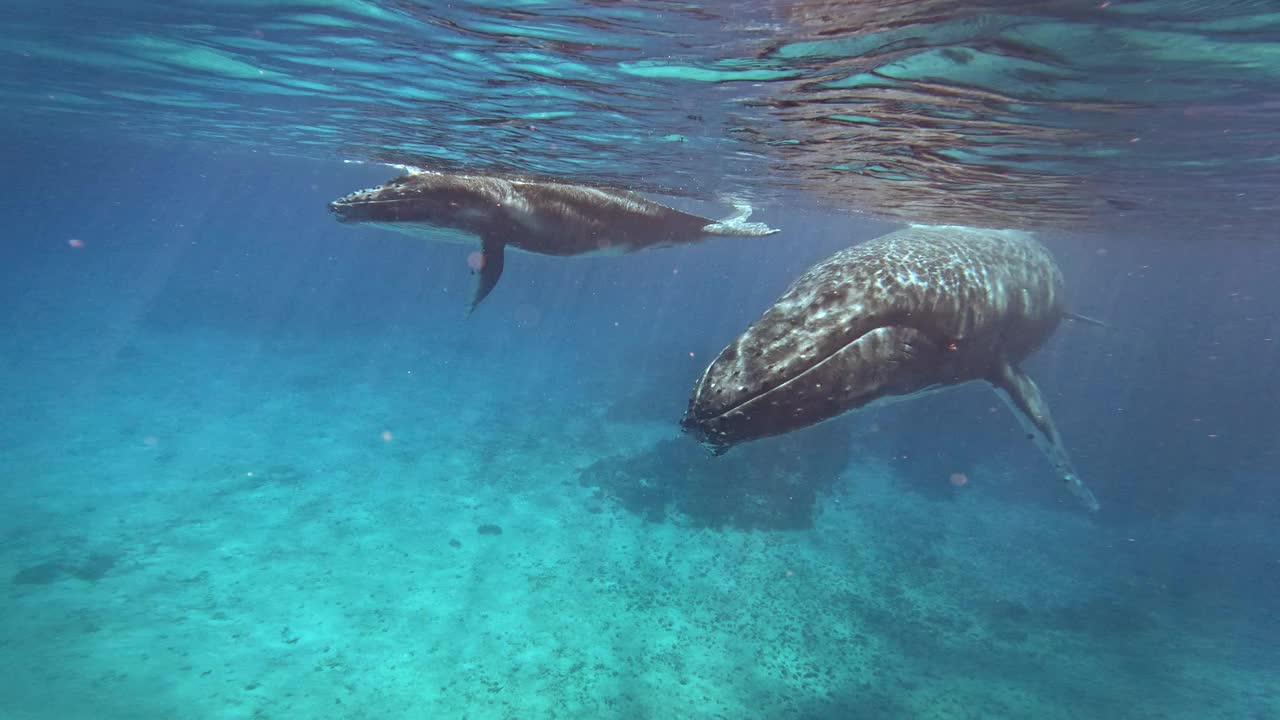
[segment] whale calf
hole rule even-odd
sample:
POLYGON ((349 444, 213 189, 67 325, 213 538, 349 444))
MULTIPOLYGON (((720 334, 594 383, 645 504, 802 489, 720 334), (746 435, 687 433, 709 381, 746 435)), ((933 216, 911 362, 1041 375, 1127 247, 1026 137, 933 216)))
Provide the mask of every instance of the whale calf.
POLYGON ((753 324, 717 356, 696 384, 680 426, 717 455, 736 444, 792 431, 880 401, 906 398, 972 381, 985 381, 999 392, 1053 466, 1064 486, 1090 510, 1098 510, 1098 501, 1076 473, 1040 391, 1018 364, 1046 341, 1064 318, 1074 317, 1065 310, 1062 274, 1048 251, 1027 232, 947 226, 913 226, 844 250, 808 270, 753 324))
POLYGON ((444 241, 480 242, 481 254, 472 264, 480 276, 471 307, 472 311, 492 291, 503 273, 505 248, 510 247, 529 252, 557 256, 572 256, 608 252, 622 252, 691 243, 717 236, 763 236, 779 232, 763 224, 746 222, 752 209, 741 204, 734 215, 719 221, 676 210, 629 191, 553 182, 529 181, 494 176, 426 171, 403 175, 375 188, 354 192, 329 204, 330 209, 342 222, 367 224, 444 241))

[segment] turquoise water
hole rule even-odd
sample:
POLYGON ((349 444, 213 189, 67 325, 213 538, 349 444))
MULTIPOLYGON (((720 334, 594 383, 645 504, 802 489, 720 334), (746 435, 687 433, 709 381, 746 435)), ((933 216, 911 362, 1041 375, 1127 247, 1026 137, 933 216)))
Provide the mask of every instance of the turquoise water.
POLYGON ((919 718, 1087 718, 1231 720, 1280 717, 1276 476, 1280 257, 1273 239, 1276 16, 1264 2, 727 4, 243 2, 10 4, 0 11, 7 148, 0 289, 0 718, 919 718), (976 386, 860 413, 711 457, 676 426, 699 373, 807 268, 908 219, 1033 226, 1061 264, 1073 310, 1105 320, 1110 330, 1068 323, 1025 365, 1044 391, 1076 464, 1104 506, 1096 516, 1079 511, 992 393, 976 386), (680 208, 718 219, 745 197, 779 236, 735 238, 614 257, 560 258, 509 252, 502 282, 470 318, 469 248, 334 223, 326 203, 401 172, 383 163, 528 174, 633 187, 680 208))

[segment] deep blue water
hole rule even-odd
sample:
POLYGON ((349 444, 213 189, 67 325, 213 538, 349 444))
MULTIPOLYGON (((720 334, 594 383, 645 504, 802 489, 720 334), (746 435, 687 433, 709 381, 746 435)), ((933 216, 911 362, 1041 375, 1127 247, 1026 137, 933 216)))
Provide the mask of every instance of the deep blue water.
MULTIPOLYGON (((1280 459, 1280 308, 1267 153, 1194 144, 1195 127, 1176 125, 1177 141, 1143 159, 1141 193, 1176 184, 1177 211, 1062 224, 1076 206, 1031 193, 1043 240, 1063 267, 1072 309, 1111 327, 1066 323, 1025 366, 1042 387, 1077 466, 1104 506, 1092 517, 1076 508, 994 395, 978 385, 847 417, 711 458, 676 428, 692 386, 709 361, 814 262, 893 229, 905 210, 874 202, 915 196, 929 214, 946 210, 936 192, 971 162, 856 204, 797 156, 750 152, 718 124, 686 144, 635 131, 646 123, 684 134, 762 86, 663 76, 628 89, 612 75, 588 85, 528 72, 548 57, 519 57, 521 89, 484 83, 419 107, 242 93, 200 49, 276 65, 285 50, 256 45, 305 27, 336 27, 356 51, 312 81, 390 93, 361 62, 392 62, 426 41, 396 44, 389 19, 371 36, 351 20, 381 10, 411 14, 450 42, 480 52, 553 11, 589 28, 595 7, 530 6, 533 20, 482 5, 348 4, 173 6, 171 17, 144 3, 119 14, 86 2, 72 20, 8 9, 7 67, 118 41, 153 53, 146 67, 100 63, 93 78, 54 66, 5 81, 10 99, 74 90, 103 112, 9 105, 0 269, 0 718, 718 718, 1280 718, 1276 467, 1280 459), (715 218, 728 212, 716 192, 746 192, 780 236, 729 239, 617 257, 561 259, 510 252, 501 285, 470 318, 469 248, 336 224, 325 204, 399 173, 376 159, 466 165, 623 183, 686 194, 654 198, 715 218), (406 150, 406 118, 512 117, 531 87, 573 98, 574 118, 551 139, 504 145, 522 124, 444 123, 424 135, 442 154, 406 150), (156 78, 183 88, 161 114, 115 101, 157 92, 156 78), (1191 156, 1222 162, 1203 188, 1168 169, 1191 156), (1217 202, 1229 177, 1252 209, 1217 202), (352 106, 386 118, 386 145, 352 106), (331 132, 301 120, 334 109, 331 132)), ((1207 40, 1258 52, 1212 112, 1265 148, 1275 19, 1263 3, 1230 3, 1207 40)), ((739 69, 684 35, 658 32, 642 10, 600 6, 614 44, 542 46, 540 51, 626 74, 647 56, 739 69)), ((1219 67, 1184 33, 1207 10, 1197 3, 1133 3, 1125 28, 1184 34, 1146 59, 1199 57, 1206 87, 1219 67)), ((766 10, 682 9, 662 21, 761 41, 798 31, 766 10)), ((918 12, 910 27, 998 38, 978 16, 918 12)), ((1088 178, 1090 156, 1111 188, 1117 164, 1074 145, 1064 178, 1088 178)), ((973 197, 1004 197, 1030 167, 1015 163, 973 197)), ((777 47, 748 69, 782 72, 777 47)))

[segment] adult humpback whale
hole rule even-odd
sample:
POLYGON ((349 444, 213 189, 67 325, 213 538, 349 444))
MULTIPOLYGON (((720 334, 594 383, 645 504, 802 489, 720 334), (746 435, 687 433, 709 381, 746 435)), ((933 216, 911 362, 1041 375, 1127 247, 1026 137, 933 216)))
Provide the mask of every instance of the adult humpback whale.
POLYGON ((1047 340, 1065 316, 1062 275, 1047 250, 1026 232, 946 226, 913 226, 847 249, 808 270, 766 312, 711 363, 695 387, 681 426, 718 455, 736 444, 805 427, 881 400, 898 399, 975 380, 985 380, 999 392, 1052 464, 1068 490, 1091 510, 1099 509, 1097 501, 1075 471, 1038 388, 1017 364, 1047 340))
POLYGON ((715 236, 762 236, 778 232, 763 224, 745 222, 752 210, 743 204, 733 216, 719 221, 675 210, 631 192, 568 184, 438 172, 415 172, 394 179, 380 186, 352 193, 329 204, 341 222, 363 223, 440 240, 470 242, 479 237, 482 253, 473 266, 479 271, 479 282, 471 306, 472 310, 491 292, 502 274, 506 246, 545 255, 570 256, 604 252, 620 252, 691 243, 715 236))

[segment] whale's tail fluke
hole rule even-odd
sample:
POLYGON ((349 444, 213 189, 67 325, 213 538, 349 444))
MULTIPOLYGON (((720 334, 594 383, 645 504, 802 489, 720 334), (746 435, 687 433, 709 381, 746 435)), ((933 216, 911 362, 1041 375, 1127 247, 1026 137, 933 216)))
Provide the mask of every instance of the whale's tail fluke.
POLYGON ((725 218, 705 226, 701 229, 709 235, 730 236, 766 236, 781 232, 777 229, 771 228, 764 223, 752 222, 747 222, 753 211, 752 206, 744 201, 734 201, 735 212, 725 218))

